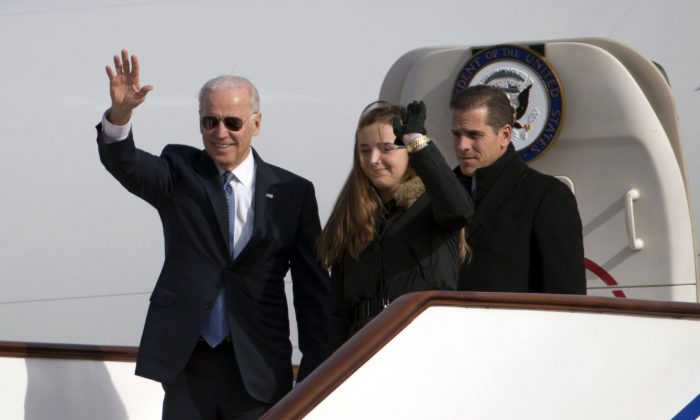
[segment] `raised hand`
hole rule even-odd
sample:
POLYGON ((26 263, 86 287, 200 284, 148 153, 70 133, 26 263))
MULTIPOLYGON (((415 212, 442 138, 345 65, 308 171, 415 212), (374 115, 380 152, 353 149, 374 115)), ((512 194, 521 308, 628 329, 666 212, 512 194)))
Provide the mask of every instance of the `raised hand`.
POLYGON ((110 81, 110 94, 112 105, 108 118, 111 123, 118 125, 123 125, 130 121, 132 110, 145 101, 146 94, 155 88, 151 85, 141 86, 139 78, 139 62, 137 56, 132 55, 130 61, 127 49, 121 50, 121 58, 118 54, 114 56, 114 70, 110 66, 106 66, 106 71, 110 81))
POLYGON ((402 111, 401 119, 394 117, 393 122, 393 130, 396 137, 395 144, 400 145, 404 145, 403 136, 405 135, 418 133, 423 134, 428 134, 425 128, 426 112, 426 108, 423 101, 412 101, 405 110, 402 111))
POLYGON ((392 122, 393 132, 395 137, 394 144, 398 146, 405 146, 403 140, 403 136, 405 133, 405 128, 402 121, 406 119, 406 110, 402 108, 401 115, 401 119, 397 116, 393 116, 392 122))
POLYGON ((418 133, 423 134, 428 134, 425 128, 426 112, 426 108, 423 101, 412 101, 407 107, 407 111, 404 119, 404 134, 418 133))

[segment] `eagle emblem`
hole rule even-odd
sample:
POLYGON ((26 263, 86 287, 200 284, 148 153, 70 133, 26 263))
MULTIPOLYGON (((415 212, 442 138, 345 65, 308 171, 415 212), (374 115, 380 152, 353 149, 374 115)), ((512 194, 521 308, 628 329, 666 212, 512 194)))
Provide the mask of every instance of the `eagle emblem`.
POLYGON ((497 87, 504 91, 508 97, 514 110, 514 123, 511 141, 523 159, 527 162, 541 155, 558 137, 564 116, 564 102, 563 91, 554 70, 538 51, 544 52, 544 46, 533 46, 533 49, 515 45, 499 45, 480 49, 472 49, 473 55, 464 66, 453 88, 453 95, 472 85, 485 84, 497 87))

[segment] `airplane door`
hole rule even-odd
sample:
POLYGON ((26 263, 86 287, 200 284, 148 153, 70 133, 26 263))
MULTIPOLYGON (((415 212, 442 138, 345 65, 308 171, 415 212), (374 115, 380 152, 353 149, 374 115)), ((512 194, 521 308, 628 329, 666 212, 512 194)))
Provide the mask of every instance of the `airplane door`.
MULTIPOLYGON (((517 44, 530 52, 530 46, 536 45, 549 66, 555 71, 564 101, 561 105, 562 116, 556 138, 527 163, 539 171, 560 177, 574 190, 582 219, 589 295, 628 297, 661 300, 696 301, 696 265, 692 222, 684 177, 684 168, 670 89, 662 74, 653 63, 622 44, 601 38, 517 44)), ((427 129, 450 164, 455 165, 449 129, 450 117, 448 104, 455 86, 467 71, 465 65, 473 66, 472 58, 489 47, 423 47, 401 57, 387 73, 380 94, 380 99, 406 104, 415 98, 425 101, 428 111, 427 129)), ((529 121, 537 125, 538 113, 529 110, 529 121)))

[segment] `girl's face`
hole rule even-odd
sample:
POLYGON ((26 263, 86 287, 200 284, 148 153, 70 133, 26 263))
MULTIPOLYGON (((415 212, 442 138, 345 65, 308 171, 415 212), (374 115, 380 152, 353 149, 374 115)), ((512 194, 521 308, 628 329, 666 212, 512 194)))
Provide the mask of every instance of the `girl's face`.
POLYGON ((400 184, 407 170, 409 159, 406 149, 395 145, 392 124, 380 122, 361 128, 358 133, 358 144, 361 167, 363 172, 377 190, 383 202, 389 201, 395 188, 400 184))

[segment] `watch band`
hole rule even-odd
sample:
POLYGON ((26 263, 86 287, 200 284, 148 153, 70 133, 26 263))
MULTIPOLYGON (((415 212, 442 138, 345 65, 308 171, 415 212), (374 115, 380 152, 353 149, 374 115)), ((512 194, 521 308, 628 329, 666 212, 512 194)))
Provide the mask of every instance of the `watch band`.
POLYGON ((421 149, 432 140, 426 135, 424 134, 418 137, 417 137, 411 141, 406 145, 407 151, 408 153, 412 153, 421 149))

